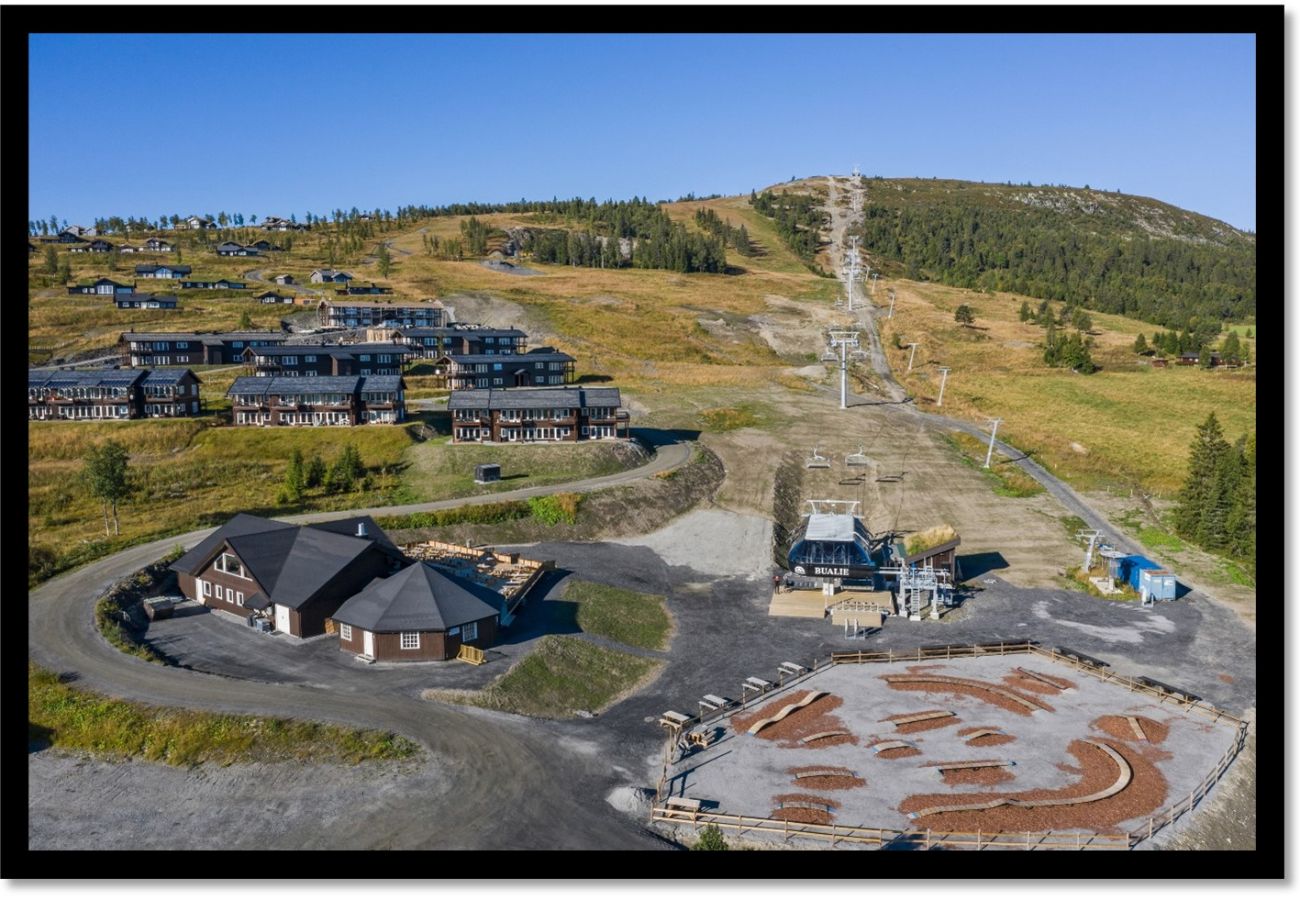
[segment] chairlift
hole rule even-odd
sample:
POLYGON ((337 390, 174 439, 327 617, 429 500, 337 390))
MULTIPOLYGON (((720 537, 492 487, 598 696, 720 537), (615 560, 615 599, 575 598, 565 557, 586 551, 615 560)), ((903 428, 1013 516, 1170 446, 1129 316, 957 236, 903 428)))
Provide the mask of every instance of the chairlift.
POLYGON ((864 447, 860 446, 858 452, 847 454, 845 461, 846 465, 851 467, 860 466, 868 466, 870 462, 864 451, 864 447))
POLYGON ((828 348, 820 357, 821 361, 826 362, 835 362, 839 360, 839 357, 834 352, 834 351, 828 348))
POLYGON ((817 452, 817 447, 812 450, 812 456, 806 459, 805 466, 810 469, 817 468, 831 468, 830 458, 822 456, 817 452))
POLYGON ((859 349, 855 349, 849 352, 849 358, 857 360, 863 360, 867 359, 869 355, 865 350, 859 349))

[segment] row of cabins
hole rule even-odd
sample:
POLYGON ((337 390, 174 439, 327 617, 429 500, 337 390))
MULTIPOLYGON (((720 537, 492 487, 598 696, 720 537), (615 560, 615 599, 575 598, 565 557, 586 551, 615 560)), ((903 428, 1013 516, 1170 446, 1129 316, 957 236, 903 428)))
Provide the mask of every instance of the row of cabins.
POLYGON ((85 420, 159 418, 202 415, 198 379, 189 369, 173 369, 29 370, 29 420, 51 420, 62 419, 85 420))
POLYGON ((400 375, 286 377, 280 376, 243 376, 236 379, 227 393, 231 400, 234 425, 267 426, 293 425, 302 426, 380 424, 395 424, 405 421, 404 382, 400 375))
POLYGON ((453 660, 463 643, 483 650, 494 643, 505 607, 502 596, 483 585, 441 570, 433 564, 408 559, 367 515, 311 525, 293 525, 240 513, 173 563, 181 593, 190 600, 249 621, 266 620, 279 632, 299 638, 337 633, 340 650, 368 659, 391 661, 453 660))
POLYGON ((125 361, 132 366, 163 366, 226 365, 243 363, 246 349, 281 345, 291 336, 284 331, 239 331, 218 333, 146 332, 123 332, 120 340, 125 361))

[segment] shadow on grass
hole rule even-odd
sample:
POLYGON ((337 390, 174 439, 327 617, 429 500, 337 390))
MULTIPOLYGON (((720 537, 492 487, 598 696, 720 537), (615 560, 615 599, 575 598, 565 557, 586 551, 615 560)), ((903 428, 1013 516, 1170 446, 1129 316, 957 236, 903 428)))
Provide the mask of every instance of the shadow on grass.
POLYGON ((995 570, 1008 568, 1008 563, 999 551, 958 555, 957 560, 964 580, 975 579, 995 570))

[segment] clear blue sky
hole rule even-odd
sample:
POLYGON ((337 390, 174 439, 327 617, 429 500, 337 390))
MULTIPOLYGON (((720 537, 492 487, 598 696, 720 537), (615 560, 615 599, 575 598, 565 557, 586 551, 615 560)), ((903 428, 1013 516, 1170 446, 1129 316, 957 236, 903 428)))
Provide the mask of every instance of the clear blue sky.
POLYGON ((448 36, 39 35, 31 37, 31 217, 86 222, 98 216, 234 212, 283 215, 343 209, 575 196, 673 198, 685 193, 740 193, 798 176, 849 172, 856 162, 867 175, 1071 184, 1149 196, 1251 229, 1255 227, 1255 44, 1253 36, 710 35, 448 36))

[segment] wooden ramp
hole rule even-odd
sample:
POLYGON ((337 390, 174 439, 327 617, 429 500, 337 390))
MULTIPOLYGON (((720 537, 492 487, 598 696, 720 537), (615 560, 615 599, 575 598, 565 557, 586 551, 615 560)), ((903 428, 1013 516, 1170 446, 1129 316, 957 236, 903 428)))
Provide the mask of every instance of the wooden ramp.
POLYGON ((820 591, 806 590, 796 590, 788 592, 774 593, 768 611, 769 616, 798 617, 824 619, 826 615, 826 602, 829 598, 820 591))
POLYGON ((459 649, 456 659, 462 661, 475 665, 480 665, 485 664, 486 660, 484 651, 480 649, 467 644, 462 644, 459 649))

